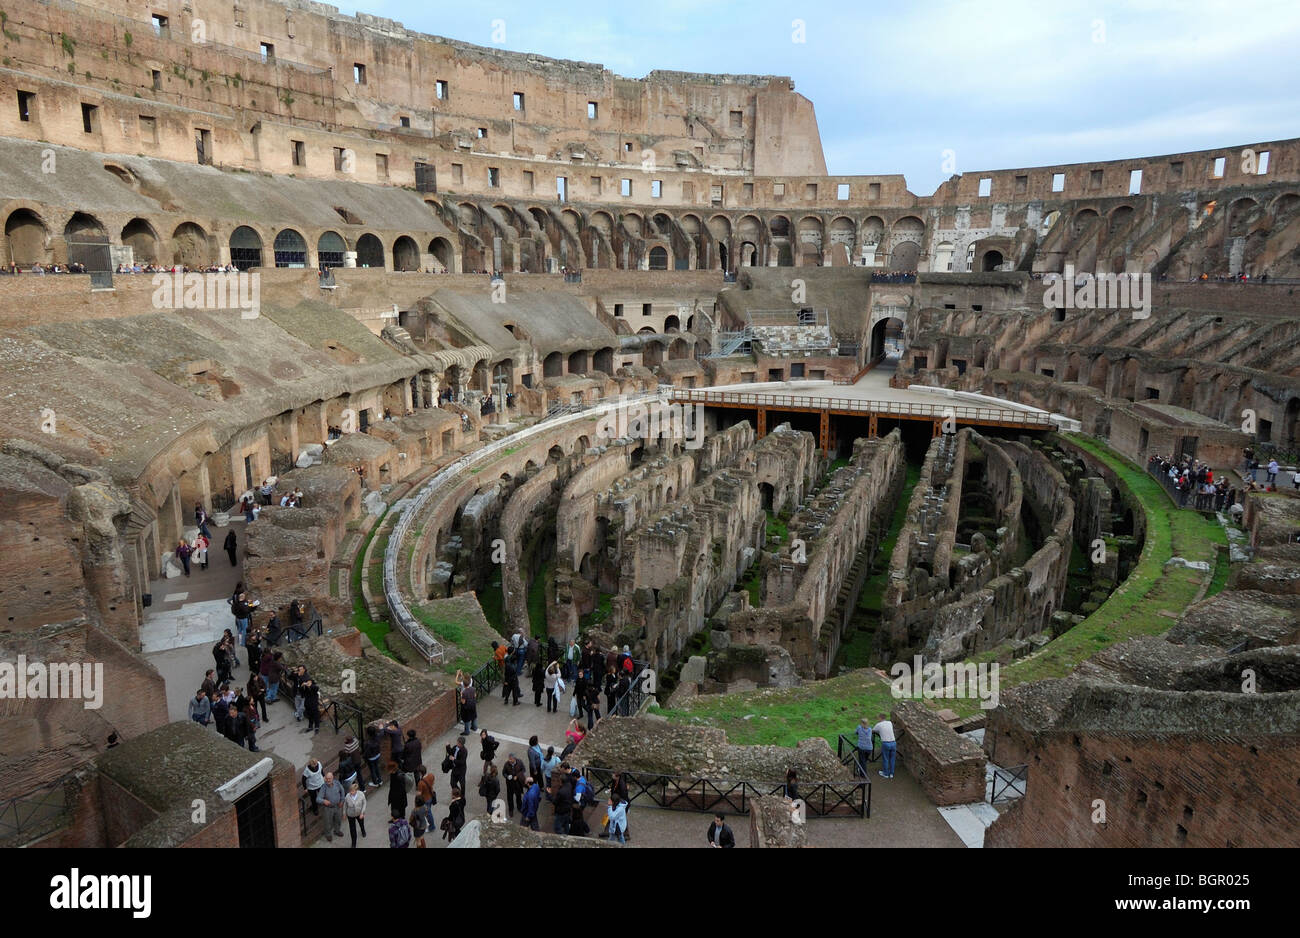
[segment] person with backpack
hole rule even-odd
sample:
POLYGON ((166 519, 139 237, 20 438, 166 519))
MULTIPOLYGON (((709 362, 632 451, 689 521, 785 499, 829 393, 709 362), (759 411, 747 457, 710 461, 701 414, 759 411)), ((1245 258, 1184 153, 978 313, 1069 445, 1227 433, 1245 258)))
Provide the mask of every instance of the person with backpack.
POLYGON ((444 838, 450 842, 456 838, 464 825, 465 800, 460 789, 453 787, 448 816, 444 819, 441 826, 444 833, 444 838))
POLYGON ((413 784, 418 783, 419 778, 424 774, 420 772, 422 761, 422 742, 418 739, 416 729, 408 729, 404 746, 402 750, 402 772, 413 775, 413 784))
POLYGON ((447 756, 450 763, 449 770, 451 787, 464 791, 467 769, 467 750, 464 736, 459 736, 455 744, 447 747, 447 756))
POLYGON ((435 789, 436 779, 423 765, 419 767, 420 776, 416 785, 417 797, 423 801, 423 808, 426 818, 426 829, 433 829, 435 825, 434 816, 432 808, 437 802, 435 789))
POLYGON ((513 659, 506 662, 504 675, 502 700, 504 705, 508 705, 510 696, 513 695, 513 706, 520 706, 521 691, 519 680, 519 672, 513 659))
POLYGON ((461 690, 461 719, 464 725, 463 732, 466 736, 477 729, 477 696, 472 681, 461 690))
POLYGON ((626 843, 625 837, 627 803, 620 800, 617 795, 611 795, 607 803, 606 824, 609 840, 617 839, 620 844, 626 843))
POLYGON ((394 806, 391 813, 392 818, 388 828, 390 848, 409 848, 412 838, 412 830, 401 812, 394 806))
POLYGON ((544 755, 537 735, 532 735, 529 740, 529 747, 527 751, 528 769, 529 775, 534 779, 539 780, 543 779, 543 767, 544 755))

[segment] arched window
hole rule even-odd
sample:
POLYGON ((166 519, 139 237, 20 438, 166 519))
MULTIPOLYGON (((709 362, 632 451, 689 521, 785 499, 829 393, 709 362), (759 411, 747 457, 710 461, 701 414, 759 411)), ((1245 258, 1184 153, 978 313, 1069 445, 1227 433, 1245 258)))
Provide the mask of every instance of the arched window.
POLYGON ((306 266, 307 254, 307 246, 304 238, 300 233, 292 229, 284 229, 276 235, 273 246, 274 254, 274 263, 277 268, 302 268, 306 266))

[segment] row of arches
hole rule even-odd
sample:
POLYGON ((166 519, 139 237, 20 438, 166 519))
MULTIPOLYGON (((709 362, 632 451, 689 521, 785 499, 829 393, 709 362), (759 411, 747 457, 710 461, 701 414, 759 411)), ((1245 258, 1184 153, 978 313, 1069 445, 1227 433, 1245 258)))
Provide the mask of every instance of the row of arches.
MULTIPOLYGON (((422 248, 412 235, 398 235, 388 247, 377 235, 368 232, 349 238, 334 230, 325 230, 315 240, 315 251, 310 251, 308 239, 296 228, 281 228, 275 235, 268 250, 264 236, 251 226, 240 225, 230 233, 227 243, 229 262, 243 271, 255 267, 345 267, 349 253, 355 253, 356 266, 393 269, 398 270, 420 270, 425 253, 445 270, 455 270, 455 250, 446 237, 434 237, 422 248)), ((140 264, 167 266, 179 264, 194 268, 224 263, 218 240, 205 227, 193 221, 180 222, 172 229, 170 238, 164 239, 154 224, 140 216, 129 220, 121 229, 116 242, 132 248, 134 260, 140 264)), ((10 212, 3 223, 8 263, 24 266, 54 261, 53 231, 44 218, 33 208, 18 208, 10 212)), ((94 242, 113 243, 113 239, 103 222, 89 213, 75 212, 63 227, 62 236, 65 243, 94 242)))

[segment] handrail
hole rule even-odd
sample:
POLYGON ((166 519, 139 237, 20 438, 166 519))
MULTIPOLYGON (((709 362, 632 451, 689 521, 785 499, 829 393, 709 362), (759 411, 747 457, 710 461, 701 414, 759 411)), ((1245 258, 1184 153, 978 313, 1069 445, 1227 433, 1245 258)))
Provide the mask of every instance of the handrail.
MULTIPOLYGON (((699 776, 677 776, 659 773, 638 774, 624 771, 623 778, 627 784, 629 804, 644 796, 660 807, 691 811, 710 812, 723 808, 738 814, 748 813, 753 799, 757 796, 783 795, 785 785, 778 783, 758 783, 745 780, 708 778, 699 776)), ((800 782, 799 792, 809 818, 838 817, 870 817, 870 781, 800 782)), ((581 772, 592 784, 594 796, 610 789, 614 770, 587 765, 581 772)))
POLYGON ((959 404, 937 404, 823 397, 775 393, 676 389, 671 394, 672 402, 713 403, 737 404, 774 409, 784 407, 869 413, 888 415, 955 419, 962 420, 992 420, 1029 426, 1046 428, 1054 426, 1048 415, 1018 410, 959 404))
POLYGON ((627 691, 617 699, 609 715, 614 716, 633 716, 639 713, 649 697, 655 696, 645 692, 644 687, 649 675, 649 668, 633 659, 635 677, 630 683, 627 691))
POLYGON ((397 578, 398 553, 413 522, 443 489, 477 463, 487 461, 508 447, 517 445, 521 439, 551 430, 556 423, 582 419, 599 411, 614 409, 649 398, 662 398, 662 392, 654 391, 636 395, 620 396, 619 400, 603 404, 597 402, 580 412, 540 421, 532 426, 488 444, 456 460, 434 475, 411 502, 400 508, 401 514, 391 534, 384 553, 383 576, 384 595, 392 618, 402 632, 430 663, 443 659, 443 646, 416 620, 398 587, 397 578))
POLYGON ((994 766, 989 793, 989 804, 995 804, 1000 800, 1005 801, 1012 797, 1008 792, 1014 792, 1016 796, 1022 797, 1026 794, 1028 767, 1027 763, 1009 768, 1005 768, 994 766))
POLYGON ((38 828, 44 824, 50 830, 56 829, 68 813, 70 806, 67 786, 72 775, 68 775, 39 789, 0 801, 0 844, 7 844, 13 839, 37 827, 38 836, 47 832, 38 828))

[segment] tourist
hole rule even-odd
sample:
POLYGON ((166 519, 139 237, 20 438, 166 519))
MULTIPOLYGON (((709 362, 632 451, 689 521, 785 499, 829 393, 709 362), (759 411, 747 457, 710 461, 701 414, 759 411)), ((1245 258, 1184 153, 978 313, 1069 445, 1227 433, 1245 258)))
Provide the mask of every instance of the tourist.
POLYGON ((370 770, 371 779, 368 785, 372 787, 378 787, 383 783, 379 767, 379 761, 381 757, 381 738, 378 730, 373 724, 367 726, 365 731, 366 737, 363 750, 363 756, 370 770))
POLYGON ((558 701, 559 693, 557 689, 561 676, 558 662, 552 661, 546 667, 544 681, 547 697, 547 713, 558 712, 558 701))
POLYGON ((208 527, 209 516, 201 503, 196 503, 195 510, 195 520, 200 534, 209 539, 211 538, 211 533, 208 527))
POLYGON ((228 533, 224 541, 224 549, 227 553, 232 567, 238 566, 237 555, 237 545, 235 532, 231 529, 228 533))
POLYGON ((527 771, 521 761, 517 758, 516 754, 511 752, 501 768, 501 776, 505 783, 506 801, 508 817, 513 818, 516 806, 522 810, 522 802, 527 771))
POLYGON ((490 761, 485 763, 484 770, 479 783, 478 792, 486 801, 486 812, 490 814, 493 808, 493 804, 500 796, 501 786, 497 770, 494 764, 490 761))
POLYGON ((250 702, 250 706, 254 708, 260 708, 262 722, 269 722, 266 707, 266 683, 259 673, 254 673, 250 676, 247 686, 247 692, 250 702))
POLYGON ((416 729, 407 729, 405 742, 401 754, 401 764, 403 772, 411 774, 414 785, 422 774, 420 770, 422 763, 422 741, 418 739, 416 729))
MULTIPOLYGON (((574 690, 570 706, 570 715, 581 718, 587 706, 589 682, 588 673, 585 669, 579 668, 574 679, 574 690)), ((566 671, 569 666, 567 662, 564 666, 566 671)))
POLYGON ((274 704, 278 699, 279 685, 284 672, 283 653, 277 651, 263 659, 263 667, 267 688, 267 701, 274 704))
POLYGON ((880 735, 882 748, 882 769, 879 773, 883 778, 892 779, 894 775, 896 752, 895 732, 891 721, 883 713, 878 716, 878 722, 872 730, 880 735))
POLYGON ((253 674, 260 673, 261 660, 263 655, 263 642, 264 634, 260 627, 253 626, 244 639, 249 671, 253 674))
POLYGON ((303 788, 311 798, 313 815, 319 815, 319 804, 320 792, 325 783, 324 773, 320 761, 314 757, 307 763, 302 774, 302 780, 303 788))
POLYGON ((366 834, 365 829, 366 796, 357 783, 353 783, 344 799, 344 813, 347 818, 351 840, 352 849, 357 847, 357 833, 359 827, 361 837, 365 838, 366 834))
POLYGON ((337 777, 345 790, 350 790, 353 784, 360 784, 361 780, 359 772, 360 766, 359 745, 353 737, 347 736, 343 748, 339 751, 338 760, 337 777))
POLYGON ((412 832, 404 816, 404 808, 400 810, 394 807, 390 810, 392 819, 388 828, 390 848, 408 848, 412 839, 412 832))
POLYGON ((201 685, 201 689, 205 696, 211 696, 217 689, 218 683, 215 679, 215 671, 209 668, 205 673, 205 677, 201 685))
POLYGON ((552 775, 554 771, 561 763, 561 758, 556 754, 553 746, 547 747, 545 758, 542 761, 542 772, 545 785, 549 790, 552 783, 552 775))
POLYGON ((783 788, 783 796, 793 801, 799 800, 797 771, 792 767, 787 770, 785 781, 783 788))
POLYGON ((582 728, 579 720, 575 718, 570 723, 565 735, 570 740, 572 745, 575 746, 582 741, 586 734, 582 728))
POLYGON ((400 767, 403 761, 402 756, 404 746, 402 729, 396 720, 389 720, 384 728, 384 736, 389 740, 389 759, 400 767))
POLYGON ((605 712, 612 714, 614 713, 614 708, 617 697, 618 677, 614 665, 607 666, 604 678, 604 689, 606 701, 606 707, 605 712))
POLYGON ((270 479, 266 479, 259 490, 262 498, 263 506, 272 506, 272 497, 274 489, 274 484, 270 479))
POLYGON ((620 844, 625 844, 625 834, 627 807, 626 802, 621 801, 617 795, 611 795, 608 800, 605 821, 609 840, 617 839, 620 844))
POLYGON ((590 683, 586 689, 587 697, 586 705, 588 731, 593 729, 596 722, 600 720, 602 715, 601 708, 601 694, 600 687, 595 683, 590 683))
POLYGON ((211 712, 211 706, 208 698, 201 687, 188 705, 188 714, 190 719, 206 728, 210 722, 211 712))
POLYGON ((426 821, 426 829, 432 829, 435 824, 432 807, 437 803, 435 788, 436 780, 426 766, 422 765, 419 768, 419 777, 416 784, 417 797, 422 800, 426 821))
POLYGON ((228 705, 224 704, 227 715, 225 730, 226 737, 243 749, 249 733, 249 728, 247 719, 240 712, 237 706, 232 703, 228 705))
POLYGON ((508 705, 510 702, 509 698, 513 696, 513 706, 519 706, 521 693, 516 665, 513 657, 505 663, 502 698, 503 704, 508 705))
POLYGON ((324 781, 319 791, 320 804, 325 807, 325 834, 327 842, 332 842, 334 836, 343 837, 342 822, 345 791, 332 772, 325 772, 324 781))
POLYGON ((1267 467, 1268 475, 1267 480, 1267 484, 1270 488, 1274 486, 1280 469, 1279 465, 1276 458, 1271 458, 1267 467))
POLYGON ((391 809, 399 816, 404 817, 408 808, 407 785, 405 775, 401 773, 397 764, 391 760, 388 764, 389 778, 389 786, 388 803, 391 809))
POLYGON ((871 724, 868 718, 862 717, 856 730, 857 742, 857 756, 855 762, 856 770, 855 774, 861 777, 867 777, 869 773, 868 767, 871 760, 873 749, 873 736, 871 724))
POLYGON ((222 736, 227 736, 227 727, 229 720, 229 707, 222 705, 220 694, 214 690, 209 697, 210 712, 212 716, 217 733, 222 736))
POLYGON ((451 793, 451 800, 448 807, 448 816, 443 820, 442 825, 444 836, 449 842, 456 838, 464 825, 465 815, 465 800, 461 788, 453 787, 451 793))
POLYGON ((408 819, 413 841, 417 848, 426 848, 424 837, 425 833, 428 827, 427 817, 424 799, 417 795, 414 800, 414 806, 408 819))
POLYGON ((521 801, 520 808, 521 814, 520 821, 521 825, 535 831, 539 830, 537 816, 541 799, 541 789, 534 777, 530 775, 525 780, 526 791, 521 801))
POLYGON ((244 513, 246 523, 251 523, 256 519, 257 507, 253 496, 250 494, 245 496, 241 500, 241 509, 244 513))
POLYGON ((182 565, 185 577, 190 577, 190 560, 193 549, 186 540, 181 539, 178 544, 175 550, 175 555, 182 565))
POLYGON ((308 725, 305 731, 311 731, 314 735, 320 732, 321 719, 320 706, 319 688, 313 680, 309 678, 304 681, 302 688, 303 709, 308 721, 308 725))
POLYGON ((582 649, 576 637, 571 642, 566 652, 564 676, 568 680, 574 680, 578 673, 582 654, 582 649))
POLYGON ((200 531, 193 544, 192 558, 193 562, 199 565, 200 569, 205 570, 208 568, 208 551, 210 544, 210 538, 200 531))
POLYGON ((221 638, 214 646, 212 650, 216 667, 217 682, 223 684, 231 678, 233 666, 232 658, 224 638, 221 638))
POLYGON ((527 751, 527 756, 530 776, 540 781, 543 779, 543 764, 545 758, 537 735, 532 735, 529 740, 529 747, 527 751))
POLYGON ((554 779, 553 783, 548 780, 547 793, 548 800, 552 801, 554 808, 554 833, 569 835, 573 808, 573 784, 567 772, 562 770, 553 772, 554 779))
POLYGON ((735 848, 734 834, 725 822, 725 815, 719 812, 714 814, 714 819, 707 830, 707 839, 711 848, 735 848))
POLYGON ((449 766, 450 776, 449 780, 452 787, 464 790, 467 768, 467 758, 468 752, 465 744, 466 740, 464 736, 459 736, 454 744, 447 747, 447 760, 450 764, 449 766))
POLYGON ((495 761, 495 754, 501 743, 490 735, 486 729, 480 730, 480 744, 481 748, 480 757, 485 764, 495 761))
MULTIPOLYGON (((542 707, 541 697, 545 689, 545 668, 541 662, 535 660, 532 664, 532 687, 534 695, 535 706, 542 707)), ((534 639, 534 643, 530 645, 530 649, 536 649, 536 644, 534 639)))
POLYGON ((472 683, 468 683, 461 691, 461 719, 464 725, 463 732, 466 736, 477 729, 477 709, 476 690, 472 683))

